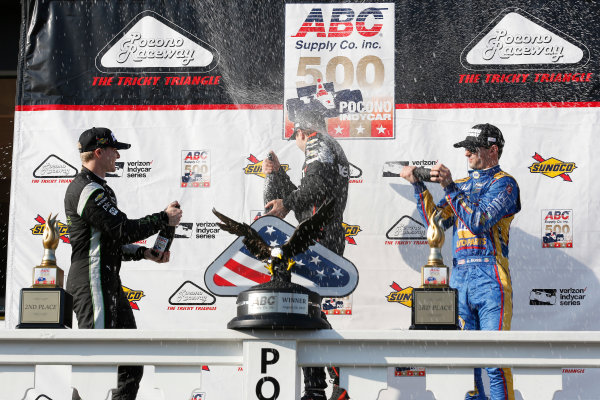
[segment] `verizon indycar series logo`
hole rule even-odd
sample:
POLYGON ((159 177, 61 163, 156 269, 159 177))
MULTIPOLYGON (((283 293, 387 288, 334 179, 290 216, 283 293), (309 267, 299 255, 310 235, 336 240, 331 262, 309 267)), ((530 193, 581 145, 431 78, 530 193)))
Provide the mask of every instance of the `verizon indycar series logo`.
POLYGON ((142 73, 193 72, 202 73, 210 71, 218 65, 219 55, 214 47, 160 15, 152 11, 144 11, 133 18, 99 53, 96 58, 96 68, 100 71, 106 73, 124 72, 131 73, 142 73))
POLYGON ((544 158, 536 152, 533 157, 537 162, 533 164, 529 167, 530 173, 539 173, 551 178, 559 177, 568 182, 573 182, 569 174, 573 172, 576 167, 577 169, 575 162, 564 162, 555 158, 544 159, 544 158))
POLYGON ((166 310, 181 310, 188 311, 195 310, 197 311, 208 310, 215 311, 217 306, 211 307, 216 301, 215 297, 204 289, 190 281, 185 281, 171 296, 169 299, 169 305, 166 310))
MULTIPOLYGON (((260 160, 253 155, 251 153, 247 160, 251 162, 243 168, 246 175, 255 175, 265 179, 266 175, 263 172, 262 168, 262 164, 264 160, 260 160)), ((289 164, 280 164, 280 169, 281 167, 285 173, 289 170, 289 164)))
MULTIPOLYGON (((349 294, 356 288, 358 281, 358 271, 352 262, 334 253, 317 242, 305 252, 294 256, 295 265, 292 269, 292 281, 318 293, 322 296, 331 297, 343 297, 349 294)), ((243 243, 242 237, 238 237, 231 245, 209 265, 205 273, 205 285, 214 294, 218 296, 236 296, 241 292, 253 286, 270 281, 271 277, 264 263, 256 259, 243 243)), ((250 226, 271 246, 280 246, 295 232, 295 227, 280 219, 272 216, 265 216, 253 222, 250 226)))
POLYGON ((40 164, 34 171, 33 174, 34 178, 39 178, 33 180, 33 183, 70 183, 72 179, 66 179, 68 178, 72 178, 76 176, 78 172, 76 168, 56 155, 52 154, 45 159, 40 164))
MULTIPOLYGON (((38 223, 34 227, 30 229, 32 231, 32 235, 43 235, 44 230, 45 228, 46 220, 38 214, 35 220, 38 223)), ((65 243, 71 243, 68 235, 68 226, 57 220, 59 231, 60 239, 65 243)))
POLYGON ((105 175, 112 178, 121 177, 125 176, 128 178, 147 178, 152 170, 154 160, 146 161, 138 160, 136 161, 119 161, 114 163, 116 168, 114 172, 109 172, 105 175))
POLYGON ((461 62, 465 68, 473 70, 500 69, 514 70, 521 69, 541 68, 546 69, 570 67, 581 67, 589 61, 590 53, 586 46, 569 36, 519 8, 507 8, 476 37, 466 46, 461 55, 461 62))
POLYGON ((386 296, 387 302, 395 302, 407 307, 410 308, 412 307, 413 292, 413 288, 409 287, 403 288, 395 282, 394 282, 389 286, 394 290, 386 296))
POLYGON ((569 288, 549 289, 532 289, 530 293, 530 305, 537 305, 552 306, 556 305, 563 306, 581 306, 586 297, 587 287, 583 288, 569 288))
POLYGON ((573 210, 553 209, 542 210, 542 248, 573 248, 573 210))
POLYGON ((140 309, 137 303, 138 303, 144 296, 145 298, 144 291, 140 290, 136 290, 128 288, 129 287, 122 286, 122 288, 125 294, 126 295, 132 309, 133 310, 137 310, 139 311, 140 309))

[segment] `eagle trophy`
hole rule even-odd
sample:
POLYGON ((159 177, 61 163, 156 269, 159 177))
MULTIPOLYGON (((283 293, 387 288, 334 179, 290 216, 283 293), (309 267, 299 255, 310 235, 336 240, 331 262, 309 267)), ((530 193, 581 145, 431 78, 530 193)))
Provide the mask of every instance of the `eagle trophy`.
POLYGON ((311 217, 300 223, 292 235, 282 246, 270 247, 253 228, 247 224, 238 222, 220 213, 213 208, 213 213, 223 222, 216 224, 222 229, 232 234, 245 237, 242 241, 246 247, 255 257, 264 262, 271 275, 271 282, 289 283, 291 279, 291 270, 295 263, 293 257, 304 252, 325 234, 322 228, 332 219, 335 200, 331 199, 321 206, 311 217))

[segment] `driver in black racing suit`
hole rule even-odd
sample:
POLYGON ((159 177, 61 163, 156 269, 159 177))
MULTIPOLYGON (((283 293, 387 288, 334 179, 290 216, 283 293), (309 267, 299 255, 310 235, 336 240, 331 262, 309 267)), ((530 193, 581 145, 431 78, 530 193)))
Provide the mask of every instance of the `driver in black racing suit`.
MULTIPOLYGON (((92 128, 82 133, 79 139, 79 146, 83 167, 67 188, 65 196, 65 208, 72 251, 66 289, 72 296, 79 329, 135 329, 136 325, 132 310, 126 295, 123 291, 119 273, 122 261, 148 259, 160 263, 169 261, 169 252, 153 255, 150 249, 132 243, 149 237, 168 225, 177 226, 181 217, 181 211, 173 201, 166 210, 138 219, 130 219, 118 208, 115 194, 105 181, 105 174, 116 170, 115 162, 119 157, 118 150, 130 148, 129 144, 118 142, 110 130, 106 128, 92 128)), ((143 366, 118 366, 118 387, 113 392, 112 400, 135 400, 143 372, 143 366)), ((73 399, 80 399, 78 391, 73 390, 73 399)))
MULTIPOLYGON (((265 214, 284 218, 290 211, 294 211, 296 219, 301 222, 315 213, 320 206, 330 199, 335 199, 333 219, 324 227, 325 235, 318 242, 342 257, 345 245, 345 230, 342 224, 347 200, 349 179, 349 165, 344 152, 339 143, 329 135, 317 116, 305 113, 295 121, 295 130, 289 140, 295 140, 297 145, 305 154, 302 179, 299 186, 294 185, 285 171, 281 168, 277 156, 271 151, 268 158, 263 161, 263 171, 266 175, 265 194, 265 209, 270 211, 265 214)), ((304 375, 305 393, 301 400, 326 400, 324 390, 327 386, 324 369, 320 367, 304 367, 303 371, 304 375)), ((349 398, 346 390, 339 387, 339 371, 337 367, 329 367, 328 372, 333 381, 333 388, 330 400, 344 400, 349 398)))

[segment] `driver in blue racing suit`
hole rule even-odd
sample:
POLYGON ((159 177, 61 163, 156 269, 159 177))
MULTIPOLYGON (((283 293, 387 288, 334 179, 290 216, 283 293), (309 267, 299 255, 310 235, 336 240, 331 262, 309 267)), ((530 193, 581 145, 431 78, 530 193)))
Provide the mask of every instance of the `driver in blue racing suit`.
MULTIPOLYGON (((498 162, 503 150, 504 140, 501 131, 495 126, 488 124, 479 124, 470 129, 466 139, 453 145, 457 148, 463 147, 470 166, 469 176, 453 182, 450 170, 439 162, 431 170, 431 181, 440 183, 446 195, 436 206, 425 184, 414 177, 415 166, 404 167, 400 175, 413 184, 418 210, 425 223, 429 226, 429 217, 436 208, 442 211, 442 224, 446 230, 453 225, 453 267, 450 279, 450 286, 458 290, 459 302, 459 322, 463 330, 509 330, 512 316, 512 289, 508 261, 509 228, 514 216, 521 209, 518 185, 514 178, 500 169, 498 162)), ((511 370, 506 368, 486 368, 490 381, 491 400, 514 400, 511 370)), ((486 399, 481 377, 481 369, 475 369, 475 390, 467 393, 466 399, 486 399)))

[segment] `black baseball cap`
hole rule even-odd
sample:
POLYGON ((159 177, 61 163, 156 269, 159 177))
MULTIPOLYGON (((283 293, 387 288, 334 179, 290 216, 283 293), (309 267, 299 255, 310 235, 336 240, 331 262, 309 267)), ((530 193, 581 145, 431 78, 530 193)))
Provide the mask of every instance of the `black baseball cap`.
POLYGON ((87 130, 82 133, 79 138, 80 153, 96 150, 94 149, 101 148, 112 147, 119 150, 128 149, 132 146, 127 143, 118 142, 110 129, 101 127, 94 127, 87 130))
POLYGON ((501 151, 504 145, 504 139, 501 130, 493 125, 487 123, 485 124, 479 124, 474 126, 467 132, 467 136, 464 140, 454 144, 455 148, 463 147, 469 149, 482 147, 487 148, 491 147, 493 145, 497 145, 499 150, 501 151))
POLYGON ((302 109, 296 112, 294 123, 294 130, 292 134, 289 139, 294 140, 298 129, 309 130, 322 133, 326 132, 325 119, 323 115, 317 111, 308 108, 306 109, 302 109))

